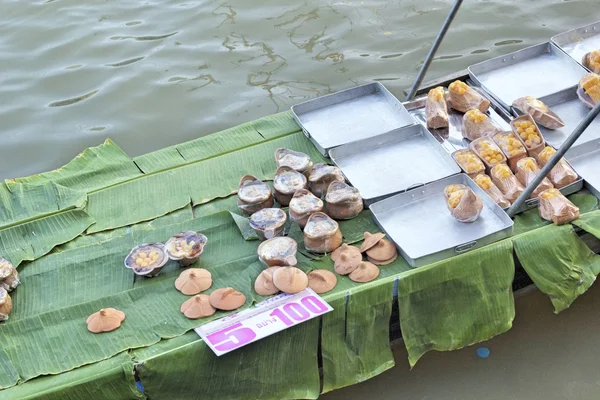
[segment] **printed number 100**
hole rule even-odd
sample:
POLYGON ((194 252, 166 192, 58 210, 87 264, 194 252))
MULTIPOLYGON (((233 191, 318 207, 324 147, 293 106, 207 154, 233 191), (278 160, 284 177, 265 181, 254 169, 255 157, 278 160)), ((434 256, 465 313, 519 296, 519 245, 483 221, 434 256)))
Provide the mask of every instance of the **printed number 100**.
POLYGON ((318 315, 327 311, 327 306, 317 298, 314 296, 308 296, 301 299, 300 303, 296 302, 291 302, 286 304, 281 308, 274 309, 269 315, 280 319, 286 326, 290 326, 294 324, 292 319, 298 322, 304 321, 310 317, 310 312, 318 315))

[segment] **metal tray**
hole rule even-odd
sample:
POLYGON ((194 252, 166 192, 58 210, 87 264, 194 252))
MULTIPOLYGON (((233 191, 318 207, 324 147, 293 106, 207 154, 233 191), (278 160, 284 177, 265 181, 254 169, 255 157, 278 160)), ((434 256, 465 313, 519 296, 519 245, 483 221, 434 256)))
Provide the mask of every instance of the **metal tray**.
MULTIPOLYGON (((578 179, 574 182, 568 185, 561 188, 560 191, 564 196, 567 196, 579 192, 583 188, 584 184, 584 179, 579 175, 578 179)), ((530 209, 537 208, 539 205, 539 198, 534 198, 532 199, 527 199, 517 210, 515 214, 519 214, 530 209)), ((508 207, 503 210, 508 211, 508 207)), ((577 170, 574 171, 578 172, 577 170)))
POLYGON ((532 96, 538 98, 557 92, 577 84, 581 77, 586 74, 586 70, 555 45, 550 42, 546 42, 476 64, 468 68, 471 79, 499 102, 506 110, 510 110, 511 104, 515 99, 525 96, 532 96))
POLYGON ((600 22, 596 22, 591 24, 575 29, 556 35, 551 38, 551 42, 556 45, 575 60, 582 65, 581 61, 585 54, 591 51, 600 49, 600 22))
POLYGON ((429 183, 459 173, 460 169, 451 156, 422 125, 414 125, 378 136, 344 145, 330 150, 330 157, 340 169, 350 183, 360 191, 366 205, 370 204, 383 198, 410 188, 429 183))
POLYGON ((512 234, 513 221, 494 201, 465 174, 459 174, 386 199, 371 205, 370 208, 377 223, 396 244, 401 254, 413 268, 433 263, 489 244, 508 237, 512 234), (449 212, 443 192, 444 188, 451 184, 465 184, 481 197, 484 205, 480 218, 471 223, 460 223, 449 212))
POLYGON ((327 156, 329 150, 335 147, 381 134, 403 127, 414 125, 414 121, 400 101, 393 96, 380 82, 374 82, 321 97, 298 104, 291 107, 294 116, 305 134, 323 155, 327 156))
MULTIPOLYGON (((451 153, 457 150, 468 148, 470 141, 462 136, 462 124, 464 113, 459 112, 449 108, 449 128, 431 129, 428 128, 432 135, 441 143, 445 150, 451 153)), ((416 122, 427 128, 425 109, 425 104, 427 96, 408 102, 403 103, 416 122)), ((510 130, 510 127, 504 118, 511 119, 507 112, 499 108, 495 102, 492 102, 487 114, 498 128, 505 131, 510 130)), ((473 88, 487 98, 489 97, 480 90, 473 88)))
MULTIPOLYGON (((546 142, 556 148, 560 147, 581 121, 586 117, 590 110, 578 98, 576 93, 577 85, 556 93, 539 98, 543 102, 553 110, 565 123, 564 127, 554 130, 547 129, 538 124, 542 134, 546 142)), ((598 117, 589 126, 575 143, 575 146, 593 140, 600 138, 600 117, 598 117)), ((513 107, 513 115, 521 115, 516 111, 513 107)))
POLYGON ((575 170, 585 181, 586 188, 597 197, 600 198, 600 140, 595 140, 571 148, 566 154, 565 157, 575 170))

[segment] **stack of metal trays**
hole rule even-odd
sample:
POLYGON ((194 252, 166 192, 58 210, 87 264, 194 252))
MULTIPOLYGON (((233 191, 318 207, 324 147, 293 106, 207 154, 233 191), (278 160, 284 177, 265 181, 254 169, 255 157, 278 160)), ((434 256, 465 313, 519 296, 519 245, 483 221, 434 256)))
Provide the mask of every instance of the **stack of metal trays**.
POLYGON ((579 175, 584 178, 587 189, 597 197, 600 198, 600 140, 595 140, 571 148, 566 154, 565 157, 579 175))
POLYGON ((520 97, 529 96, 540 98, 566 89, 576 85, 587 72, 581 65, 552 43, 546 42, 476 64, 468 68, 471 79, 499 102, 506 110, 510 110, 512 102, 520 97))
POLYGON ((400 101, 393 96, 382 84, 375 82, 338 92, 301 103, 291 107, 293 115, 305 134, 323 155, 328 156, 329 150, 335 147, 389 132, 404 127, 414 125, 414 121, 400 101))
POLYGON ((396 244, 400 253, 412 267, 418 267, 442 260, 464 252, 484 246, 511 236, 513 228, 513 221, 490 197, 465 174, 458 174, 407 192, 398 194, 371 205, 370 208, 377 223, 396 244), (471 188, 483 201, 483 210, 478 219, 471 223, 459 223, 450 213, 443 193, 446 186, 453 184, 463 184, 471 188))
MULTIPOLYGON (((430 129, 429 130, 448 152, 453 152, 460 149, 468 148, 470 141, 462 136, 462 126, 464 113, 448 108, 449 118, 449 124, 448 128, 430 129)), ((504 110, 500 109, 492 99, 480 90, 475 89, 483 96, 492 102, 492 106, 488 109, 487 114, 494 124, 501 130, 506 131, 511 130, 507 121, 511 116, 504 110)), ((425 111, 426 96, 413 101, 404 103, 405 107, 415 120, 418 123, 427 128, 426 114, 425 111)))
POLYGON ((556 45, 575 60, 582 65, 581 61, 584 55, 589 52, 595 50, 600 50, 600 22, 596 22, 591 24, 559 34, 551 38, 551 42, 556 45))
POLYGON ((460 169, 451 156, 422 125, 414 125, 409 127, 397 130, 337 147, 329 151, 331 158, 340 169, 348 181, 359 190, 366 204, 369 205, 390 195, 432 182, 459 173, 460 169))

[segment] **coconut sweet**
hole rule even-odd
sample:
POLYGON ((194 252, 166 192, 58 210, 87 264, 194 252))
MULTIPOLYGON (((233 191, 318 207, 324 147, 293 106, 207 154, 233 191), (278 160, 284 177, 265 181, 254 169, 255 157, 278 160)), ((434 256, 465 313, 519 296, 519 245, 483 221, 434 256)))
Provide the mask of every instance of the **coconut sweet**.
POLYGON ((369 282, 375 279, 379 276, 380 271, 378 267, 372 263, 367 261, 362 261, 356 269, 349 274, 350 279, 356 282, 362 283, 369 282))
POLYGON ((282 234, 287 220, 287 216, 286 212, 279 208, 265 208, 253 213, 249 220, 250 227, 256 232, 260 240, 266 240, 282 234))
POLYGON ((308 273, 308 285, 315 293, 320 294, 325 293, 331 290, 336 286, 337 282, 337 278, 335 274, 330 271, 321 269, 322 270, 314 270, 308 273))
POLYGON ((265 269, 261 272, 256 279, 254 287, 258 295, 265 296, 272 295, 280 291, 274 284, 273 281, 273 275, 275 271, 282 267, 276 266, 265 269))
POLYGON ((175 281, 175 288, 185 295, 196 295, 208 289, 212 284, 212 279, 211 274, 208 270, 200 268, 191 268, 182 272, 175 281))
POLYGON ((211 305, 215 308, 221 310, 229 311, 234 310, 244 305, 246 301, 244 294, 230 287, 225 288, 217 289, 210 294, 209 299, 211 305))
POLYGON ((322 200, 306 189, 301 189, 296 191, 289 204, 289 208, 290 218, 296 222, 303 229, 309 217, 312 213, 323 211, 324 204, 322 200))
POLYGON ((12 310, 12 300, 7 290, 0 286, 0 322, 7 320, 12 310))
POLYGON ((290 167, 282 166, 277 169, 273 182, 275 198, 280 205, 284 206, 288 206, 292 198, 296 191, 307 188, 307 180, 306 176, 290 167))
POLYGON ((278 167, 286 166, 291 168, 301 173, 306 174, 309 172, 313 165, 313 164, 309 156, 305 153, 299 152, 284 148, 280 148, 275 151, 275 159, 278 167))
POLYGON ((198 261, 203 252, 208 240, 206 236, 200 233, 192 231, 187 231, 174 235, 167 241, 165 245, 167 253, 170 259, 178 261, 181 266, 188 266, 198 261))
POLYGON ((262 263, 268 266, 294 266, 297 262, 296 256, 297 248, 297 244, 294 239, 287 237, 274 237, 276 238, 269 239, 261 243, 258 248, 257 251, 259 259, 262 263))
POLYGON ((364 205, 358 189, 348 185, 344 182, 332 182, 329 187, 325 198, 326 206, 325 208, 328 215, 335 219, 343 220, 353 218, 359 214, 363 209, 364 205))
POLYGON ((187 318, 191 319, 195 319, 207 317, 213 315, 216 311, 215 307, 212 306, 209 299, 209 296, 204 294, 199 294, 194 296, 187 300, 181 305, 180 310, 187 318))
POLYGON ((10 292, 16 288, 20 283, 19 275, 16 269, 11 262, 1 257, 0 258, 0 286, 10 292))
POLYGON ((122 323, 125 319, 125 314, 121 311, 117 310, 113 308, 106 308, 100 310, 97 312, 90 315, 86 320, 87 328, 90 332, 94 333, 98 333, 109 332, 115 330, 120 327, 122 323))
POLYGON ((273 274, 273 282, 276 287, 283 292, 292 294, 301 292, 308 287, 308 277, 303 271, 295 267, 282 267, 275 270, 273 274))
POLYGON ((244 175, 240 181, 238 191, 238 209, 244 214, 250 216, 255 212, 263 208, 269 208, 273 206, 274 202, 270 187, 265 183, 261 181, 257 178, 251 175, 244 175))
POLYGON ((125 259, 124 264, 126 268, 132 269, 135 274, 148 277, 153 277, 157 275, 169 259, 165 246, 161 243, 145 243, 134 247, 125 259))
POLYGON ((316 253, 330 253, 341 245, 343 238, 338 223, 322 212, 317 212, 310 216, 304 229, 304 243, 307 250, 316 253))
POLYGON ((385 237, 385 234, 380 232, 378 233, 372 234, 369 232, 364 232, 363 236, 364 240, 362 244, 361 243, 360 251, 361 253, 365 252, 373 247, 381 240, 385 237))
POLYGON ((326 193, 329 186, 332 182, 344 182, 345 180, 341 171, 338 167, 329 165, 322 163, 317 163, 311 170, 308 179, 309 189, 316 197, 322 198, 326 193))
POLYGON ((512 104, 513 108, 518 109, 521 113, 528 114, 533 118, 535 122, 549 129, 557 129, 563 127, 565 125, 561 118, 549 108, 546 104, 532 96, 527 96, 516 99, 512 104))

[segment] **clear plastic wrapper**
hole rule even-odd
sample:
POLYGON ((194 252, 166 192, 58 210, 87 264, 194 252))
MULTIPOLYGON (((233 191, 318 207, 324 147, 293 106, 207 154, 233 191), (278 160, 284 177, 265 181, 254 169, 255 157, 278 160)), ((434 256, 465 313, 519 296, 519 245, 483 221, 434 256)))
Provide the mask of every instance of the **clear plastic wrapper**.
MULTIPOLYGON (((527 187, 532 180, 540 173, 540 169, 535 159, 531 157, 527 157, 522 159, 517 163, 516 176, 520 183, 527 187)), ((531 198, 537 198, 541 192, 553 188, 552 184, 548 178, 544 178, 540 184, 535 188, 530 197, 531 198)))
MULTIPOLYGON (((561 158, 555 166, 549 173, 547 177, 556 188, 560 189, 578 180, 578 175, 564 158, 561 158)), ((552 157, 556 153, 555 149, 547 145, 538 155, 537 159, 542 168, 552 157)))
POLYGON ((466 112, 463 117, 462 136, 470 140, 475 140, 487 136, 492 136, 500 131, 489 117, 477 109, 473 109, 466 112))
POLYGON ((592 72, 588 74, 581 78, 578 85, 577 94, 579 98, 587 107, 592 108, 600 101, 600 75, 592 72))
POLYGON ((322 163, 316 163, 310 171, 308 178, 309 189, 316 197, 321 198, 325 195, 329 186, 333 182, 344 182, 344 177, 341 171, 338 167, 329 165, 322 163))
POLYGON ((443 194, 445 194, 448 208, 453 217, 457 219, 460 222, 467 223, 474 222, 479 216, 483 208, 483 204, 481 198, 473 192, 473 190, 463 185, 449 185, 454 187, 452 188, 446 187, 443 194), (463 186, 463 188, 458 188, 458 186, 463 186))
POLYGON ((505 198, 505 197, 498 187, 496 186, 488 175, 484 174, 478 174, 474 179, 475 183, 482 189, 502 208, 508 208, 511 204, 511 202, 505 198))
POLYGON ((265 183, 261 181, 257 178, 251 175, 244 175, 240 181, 238 191, 238 200, 237 202, 239 210, 244 214, 250 216, 255 212, 263 208, 269 208, 273 206, 274 202, 270 187, 265 183))
POLYGON ((530 156, 532 156, 540 152, 545 147, 545 141, 540 131, 532 117, 527 114, 514 119, 510 122, 511 130, 517 135, 519 139, 525 146, 530 156))
POLYGON ((310 216, 304 229, 304 241, 305 247, 309 252, 318 253, 330 253, 341 245, 343 238, 338 223, 322 212, 316 212, 310 216))
POLYGON ((456 80, 449 85, 448 99, 450 107, 460 112, 464 113, 472 109, 477 109, 482 112, 486 112, 490 106, 490 102, 477 92, 465 83, 459 80, 456 80))
POLYGON ((506 163, 506 158, 496 143, 490 138, 481 138, 476 140, 471 143, 470 147, 480 158, 484 163, 488 172, 496 165, 506 163))
POLYGON ((284 227, 287 220, 287 216, 286 212, 278 208, 265 208, 254 213, 249 220, 250 227, 256 232, 260 240, 266 240, 283 234, 284 227))
POLYGON ((305 175, 288 166, 281 166, 276 170, 273 182, 274 192, 274 197, 281 206, 288 206, 293 196, 297 190, 308 188, 308 182, 305 175))
POLYGON ((525 147, 521 141, 517 137, 515 133, 511 131, 506 132, 500 132, 493 136, 493 140, 500 148, 504 154, 507 159, 507 162, 509 166, 513 171, 516 170, 517 162, 521 159, 527 157, 527 152, 525 147))
POLYGON ((524 189, 523 185, 518 180, 506 164, 498 164, 492 168, 490 174, 492 181, 501 191, 507 200, 512 203, 523 193, 524 189))
POLYGON ((325 208, 328 215, 335 219, 342 220, 351 219, 358 215, 364 208, 363 201, 361 196, 359 190, 343 182, 331 182, 327 191, 325 199, 325 208))
POLYGON ((289 167, 299 172, 304 174, 308 174, 313 165, 313 164, 309 156, 305 153, 299 152, 284 148, 280 148, 275 151, 275 159, 278 167, 285 166, 289 167))
POLYGON ((563 127, 564 123, 560 117, 541 101, 531 96, 527 96, 516 99, 512 104, 513 108, 518 110, 525 114, 531 115, 535 122, 549 129, 557 129, 563 127))
POLYGON ((551 221, 556 225, 560 225, 571 222, 579 217, 579 208, 567 199, 559 190, 553 188, 542 192, 539 197, 539 212, 541 217, 546 220, 551 221))
POLYGON ((275 237, 262 242, 257 249, 259 260, 268 267, 277 266, 295 266, 297 263, 296 255, 297 249, 297 244, 294 239, 287 237, 275 237))
POLYGON ((428 128, 436 129, 448 127, 449 116, 445 96, 445 91, 443 87, 437 87, 430 90, 426 99, 425 110, 427 125, 428 128))
POLYGON ((472 178, 484 172, 485 170, 485 166, 480 158, 476 155, 474 151, 470 149, 465 149, 463 150, 459 150, 453 153, 452 156, 453 158, 465 173, 469 175, 472 178))

